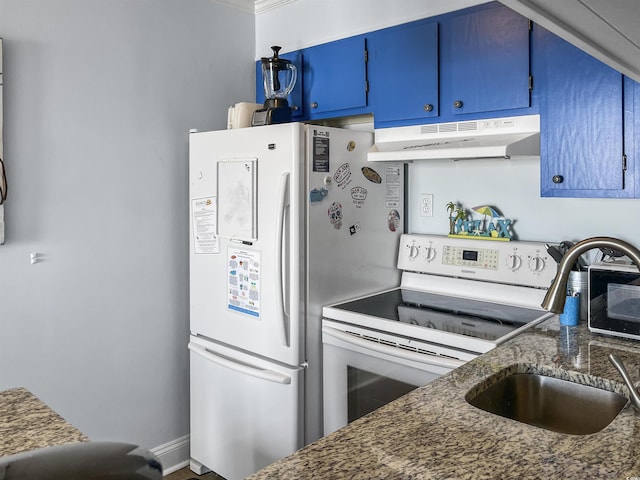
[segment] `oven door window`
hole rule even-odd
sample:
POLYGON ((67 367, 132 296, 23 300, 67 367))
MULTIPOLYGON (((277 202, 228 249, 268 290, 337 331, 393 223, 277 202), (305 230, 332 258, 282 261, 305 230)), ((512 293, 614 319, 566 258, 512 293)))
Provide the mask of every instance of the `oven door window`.
POLYGON ((356 345, 342 339, 330 336, 323 332, 323 384, 324 434, 326 435, 344 426, 348 423, 398 398, 419 386, 425 385, 451 371, 456 366, 445 366, 429 355, 421 355, 424 361, 416 361, 416 353, 408 354, 406 350, 392 346, 382 348, 377 342, 374 348, 367 348, 361 344, 356 345))
POLYGON ((355 367, 347 366, 347 399, 348 421, 349 423, 387 404, 420 386, 400 381, 386 376, 374 373, 355 367))

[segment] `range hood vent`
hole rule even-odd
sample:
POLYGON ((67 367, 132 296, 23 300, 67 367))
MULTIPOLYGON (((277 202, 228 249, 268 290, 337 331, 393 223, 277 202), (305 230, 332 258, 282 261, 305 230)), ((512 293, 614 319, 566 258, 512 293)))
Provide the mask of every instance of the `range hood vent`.
POLYGON ((400 161, 407 162, 417 160, 444 159, 509 158, 513 156, 540 156, 540 126, 539 115, 522 116, 425 125, 375 129, 375 143, 368 153, 368 161, 400 161))

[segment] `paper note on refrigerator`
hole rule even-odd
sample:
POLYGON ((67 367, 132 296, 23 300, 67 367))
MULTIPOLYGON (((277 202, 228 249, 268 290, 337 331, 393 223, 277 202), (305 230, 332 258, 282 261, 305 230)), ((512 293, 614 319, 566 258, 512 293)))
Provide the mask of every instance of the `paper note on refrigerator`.
POLYGON ((260 252, 249 250, 228 248, 228 308, 235 311, 256 317, 260 317, 260 275, 261 271, 260 252))
POLYGON ((192 199, 192 219, 194 246, 194 254, 215 254, 219 253, 219 243, 215 234, 216 230, 216 197, 207 197, 205 198, 192 199))
POLYGON ((403 166, 400 164, 390 163, 385 165, 385 183, 386 189, 385 204, 385 208, 399 208, 400 206, 402 191, 402 172, 403 166))

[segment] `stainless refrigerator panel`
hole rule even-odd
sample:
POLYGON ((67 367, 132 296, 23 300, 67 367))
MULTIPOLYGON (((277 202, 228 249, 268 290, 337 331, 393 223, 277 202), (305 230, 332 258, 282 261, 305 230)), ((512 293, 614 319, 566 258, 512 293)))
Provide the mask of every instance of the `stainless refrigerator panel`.
POLYGON ((368 164, 366 158, 366 153, 373 143, 373 134, 368 132, 313 126, 307 126, 307 246, 306 269, 307 296, 306 345, 308 366, 307 373, 307 442, 312 441, 323 435, 322 418, 321 323, 322 307, 341 300, 375 292, 399 285, 400 275, 396 267, 397 250, 404 223, 404 168, 402 164, 368 164))

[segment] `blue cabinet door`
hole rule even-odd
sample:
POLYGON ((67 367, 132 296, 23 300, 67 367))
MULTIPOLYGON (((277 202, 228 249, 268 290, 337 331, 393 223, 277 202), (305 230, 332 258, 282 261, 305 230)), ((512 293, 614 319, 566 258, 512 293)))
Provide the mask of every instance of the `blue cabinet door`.
POLYGON ((367 101, 366 39, 362 36, 357 36, 312 47, 304 50, 303 73, 303 93, 309 118, 327 118, 326 113, 366 107, 367 101))
POLYGON ((374 32, 368 39, 370 92, 369 90, 370 103, 373 109, 376 127, 382 126, 386 122, 397 120, 409 120, 433 118, 439 116, 438 57, 438 22, 415 22, 410 24, 374 32))
MULTIPOLYGON (((297 121, 304 119, 303 87, 302 88, 303 78, 303 53, 300 51, 293 51, 279 56, 290 61, 296 66, 297 72, 297 81, 292 91, 287 100, 292 110, 292 120, 297 121)), ((256 63, 256 103, 264 103, 265 97, 261 64, 259 59, 256 63)))
POLYGON ((624 80, 623 75, 551 33, 543 33, 543 73, 538 80, 543 93, 541 99, 541 196, 580 197, 620 197, 633 196, 632 188, 626 188, 623 168, 624 140, 624 80))
POLYGON ((447 31, 447 55, 448 69, 442 73, 450 74, 450 91, 445 97, 448 104, 441 107, 454 115, 524 108, 530 107, 529 20, 502 5, 470 13, 453 17, 447 31))

